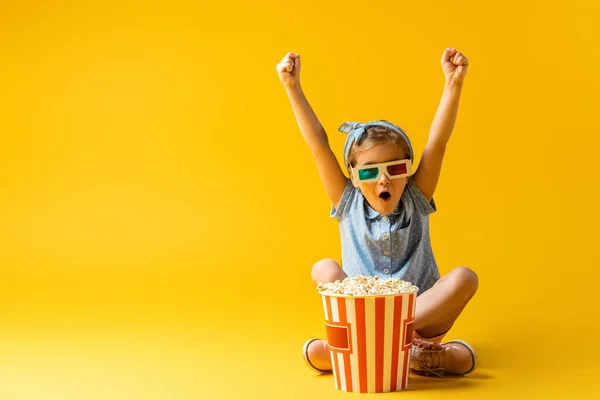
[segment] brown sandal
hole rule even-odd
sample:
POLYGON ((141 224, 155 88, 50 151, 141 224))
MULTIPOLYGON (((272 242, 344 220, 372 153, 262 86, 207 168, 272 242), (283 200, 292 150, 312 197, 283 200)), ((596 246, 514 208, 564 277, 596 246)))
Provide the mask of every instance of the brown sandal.
POLYGON ((321 340, 317 338, 314 338, 309 340, 304 344, 303 349, 303 356, 304 360, 310 369, 314 370, 313 371, 321 374, 326 373, 330 373, 333 371, 331 370, 323 370, 316 367, 311 363, 308 357, 308 348, 310 344, 311 343, 316 340, 321 340))
POLYGON ((461 340, 454 340, 444 343, 440 343, 419 339, 414 339, 412 344, 410 369, 414 372, 421 375, 440 377, 446 375, 465 375, 471 373, 476 369, 477 357, 475 350, 466 342, 461 340), (464 368, 456 369, 456 367, 448 357, 451 351, 461 352, 463 361, 468 362, 469 368, 464 368))

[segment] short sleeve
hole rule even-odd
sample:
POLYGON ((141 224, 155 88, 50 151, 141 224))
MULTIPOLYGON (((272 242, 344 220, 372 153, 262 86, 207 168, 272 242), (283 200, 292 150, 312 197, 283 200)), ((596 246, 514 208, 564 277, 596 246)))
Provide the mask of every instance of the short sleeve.
POLYGON ((430 202, 427 199, 411 178, 408 182, 407 187, 408 192, 418 213, 428 215, 438 210, 437 209, 433 197, 430 202))
POLYGON ((353 185, 351 179, 347 178, 346 185, 345 187, 337 209, 336 210, 335 205, 332 205, 330 213, 330 218, 334 218, 338 220, 342 220, 348 214, 352 200, 355 198, 355 191, 356 189, 353 185))

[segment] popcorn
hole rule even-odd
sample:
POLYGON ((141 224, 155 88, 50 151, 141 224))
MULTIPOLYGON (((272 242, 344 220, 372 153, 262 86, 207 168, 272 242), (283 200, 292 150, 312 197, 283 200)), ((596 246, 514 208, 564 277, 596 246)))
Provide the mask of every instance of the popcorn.
POLYGON ((341 281, 338 280, 330 283, 319 283, 317 289, 321 294, 328 295, 357 296, 369 296, 388 295, 401 294, 416 291, 419 289, 410 283, 396 278, 389 278, 381 279, 377 276, 371 277, 367 277, 360 275, 353 278, 348 277, 341 281))

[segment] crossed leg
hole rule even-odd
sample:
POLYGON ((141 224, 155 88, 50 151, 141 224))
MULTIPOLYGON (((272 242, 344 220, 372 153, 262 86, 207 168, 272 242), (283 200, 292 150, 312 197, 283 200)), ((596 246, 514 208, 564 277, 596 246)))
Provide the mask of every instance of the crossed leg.
MULTIPOLYGON (((478 285, 478 277, 473 271, 465 267, 457 267, 441 278, 428 290, 417 297, 414 328, 418 335, 424 338, 431 338, 447 332, 452 326, 469 301, 477 291, 478 285)), ((311 276, 314 284, 332 282, 343 279, 348 276, 334 259, 324 259, 317 262, 313 267, 311 276)), ((322 370, 331 370, 331 362, 329 348, 326 340, 318 340, 311 343, 308 349, 308 358, 315 367, 322 370)))

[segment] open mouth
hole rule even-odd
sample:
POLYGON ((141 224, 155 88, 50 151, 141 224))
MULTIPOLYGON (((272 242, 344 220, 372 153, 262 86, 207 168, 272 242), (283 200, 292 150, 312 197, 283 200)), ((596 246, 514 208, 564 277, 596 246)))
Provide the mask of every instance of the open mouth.
POLYGON ((386 201, 390 199, 391 198, 391 194, 389 192, 385 191, 379 194, 379 198, 380 198, 386 201))

